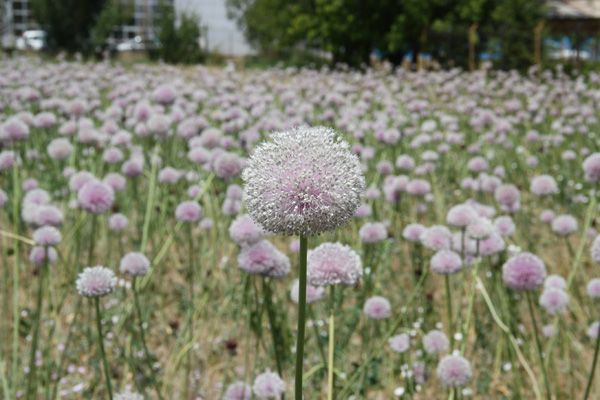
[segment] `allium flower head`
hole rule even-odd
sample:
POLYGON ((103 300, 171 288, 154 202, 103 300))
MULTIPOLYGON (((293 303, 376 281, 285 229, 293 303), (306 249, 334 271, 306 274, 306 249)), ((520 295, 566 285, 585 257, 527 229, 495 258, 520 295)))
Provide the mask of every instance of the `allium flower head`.
POLYGON ((442 353, 447 351, 449 347, 449 342, 448 338, 444 332, 437 330, 432 330, 423 337, 423 346, 425 351, 429 354, 433 355, 442 353))
POLYGON ((363 224, 359 231, 359 237, 363 243, 371 244, 381 242, 387 238, 387 230, 384 224, 380 222, 371 222, 363 224))
POLYGON ((229 385, 226 390, 222 400, 251 400, 252 396, 251 386, 243 382, 239 381, 229 385))
POLYGON ((582 165, 584 171, 585 179, 590 182, 597 182, 600 178, 600 153, 593 153, 587 157, 584 161, 582 165))
POLYGON ((128 219, 125 215, 118 213, 111 215, 108 222, 109 228, 110 230, 115 231, 121 231, 125 229, 128 225, 128 219))
POLYGON ((471 364, 466 359, 459 355, 447 355, 441 359, 438 365, 436 373, 438 378, 445 387, 462 387, 469 383, 472 377, 471 364))
POLYGON ((357 157, 351 153, 348 144, 339 138, 333 130, 324 127, 298 128, 289 131, 272 134, 271 140, 258 146, 249 160, 248 165, 242 175, 245 185, 247 207, 251 216, 268 231, 290 235, 313 235, 335 229, 350 220, 360 203, 360 197, 364 189, 365 183, 360 163, 357 157))
POLYGON ((37 267, 41 267, 46 263, 50 265, 54 264, 58 258, 57 251, 53 247, 41 246, 37 246, 32 248, 29 254, 29 259, 32 264, 37 267))
POLYGON ((552 229, 557 235, 562 236, 567 236, 572 233, 576 232, 578 228, 578 223, 576 219, 572 216, 567 214, 556 216, 552 222, 552 229))
POLYGON ((523 252, 512 257, 506 261, 502 268, 503 279, 506 285, 511 288, 517 290, 533 290, 542 285, 546 276, 546 269, 543 261, 535 255, 527 252, 523 252))
MULTIPOLYGON (((323 298, 325 294, 325 289, 322 287, 317 287, 307 283, 306 292, 306 298, 307 304, 313 303, 323 298)), ((293 302, 297 304, 299 300, 299 281, 297 278, 293 283, 290 292, 290 296, 293 302)))
POLYGON ((93 214, 101 214, 110 210, 113 204, 115 198, 113 189, 105 183, 95 180, 91 180, 82 186, 77 195, 80 206, 85 210, 93 214))
POLYGON ((552 176, 548 175, 541 175, 535 177, 532 179, 530 189, 532 193, 538 196, 545 196, 554 194, 559 192, 557 184, 555 180, 552 176))
POLYGON ((260 226, 255 223, 249 215, 245 214, 237 217, 231 224, 229 228, 229 234, 232 240, 239 245, 251 245, 261 240, 264 236, 264 232, 260 226))
POLYGON ((80 273, 76 282, 76 287, 80 295, 87 297, 99 297, 111 293, 115 286, 116 286, 117 280, 112 270, 102 266, 97 266, 93 267, 87 267, 80 273))
POLYGON ((290 270, 290 262, 288 257, 277 249, 272 243, 267 240, 262 240, 249 246, 243 246, 238 257, 238 263, 240 268, 245 271, 252 274, 260 274, 275 277, 281 277, 287 275, 290 270))
POLYGON ((120 262, 120 272, 133 276, 140 276, 145 275, 149 271, 150 267, 150 262, 147 257, 143 254, 138 252, 130 252, 123 257, 120 262))
POLYGON ((284 381, 280 377, 276 372, 266 371, 256 377, 253 386, 253 391, 256 396, 260 399, 279 399, 280 397, 285 391, 286 386, 284 381))
POLYGON ((391 305, 389 301, 385 298, 381 296, 374 296, 366 300, 363 310, 366 316, 371 319, 378 320, 389 318, 391 315, 391 305))
POLYGON ((410 349, 410 338, 408 334, 404 333, 392 337, 387 341, 392 350, 398 353, 403 353, 410 349))
POLYGON ((473 208, 472 206, 465 204, 460 204, 452 207, 448 212, 446 218, 447 223, 452 226, 459 228, 464 228, 471 224, 474 220, 478 218, 478 214, 473 208))
POLYGON ((419 242, 421 236, 427 229, 426 227, 420 224, 416 223, 411 223, 406 226, 403 230, 402 235, 404 239, 413 242, 419 242))
POLYGON ((478 217, 467 226, 466 231, 467 237, 476 240, 483 240, 489 237, 495 232, 495 228, 491 221, 485 218, 478 217))
POLYGON ((539 303, 549 314, 554 315, 564 312, 569 302, 569 298, 567 294, 563 289, 555 288, 545 288, 539 300, 539 303))
POLYGON ((202 215, 202 208, 197 202, 193 201, 184 201, 179 204, 176 209, 175 215, 177 220, 185 222, 194 222, 199 221, 202 215))
POLYGON ((349 246, 338 243, 323 243, 314 249, 308 252, 307 265, 307 270, 308 280, 312 285, 319 286, 343 284, 346 285, 354 285, 362 277, 362 263, 358 254, 349 246))
POLYGON ((452 274, 458 272, 462 267, 462 259, 458 254, 451 250, 440 250, 433 256, 430 263, 432 272, 433 271, 440 274, 452 274))
POLYGON ((554 288, 561 289, 565 290, 567 285, 566 281, 562 276, 556 275, 550 275, 545 279, 544 284, 544 288, 554 288))
POLYGON ((600 278, 595 278, 590 280, 587 286, 587 292, 588 296, 594 299, 596 299, 600 298, 600 278))
POLYGON ((420 239, 422 244, 426 247, 430 249, 438 251, 450 248, 451 244, 452 235, 448 228, 444 226, 440 225, 435 225, 428 228, 421 234, 420 239))
POLYGON ((587 332, 588 337, 592 338, 590 339, 595 339, 597 338, 600 331, 600 321, 596 321, 591 324, 590 325, 587 332))
POLYGON ((59 230, 52 226, 44 226, 37 229, 33 234, 33 239, 36 244, 40 246, 55 246, 61 242, 62 238, 59 230))

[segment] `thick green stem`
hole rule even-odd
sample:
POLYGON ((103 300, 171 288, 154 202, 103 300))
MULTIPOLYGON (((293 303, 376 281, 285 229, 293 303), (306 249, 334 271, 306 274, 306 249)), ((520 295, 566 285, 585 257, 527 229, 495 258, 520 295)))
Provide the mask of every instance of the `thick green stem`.
MULTIPOLYGON (((35 319, 33 329, 32 345, 31 350, 29 366, 29 372, 27 390, 27 398, 29 399, 37 397, 37 381, 36 360, 36 356, 39 338, 40 324, 43 305, 43 295, 47 265, 44 261, 44 265, 41 266, 39 270, 39 282, 35 315, 35 319)), ((43 257, 47 257, 47 249, 44 249, 45 253, 43 257)))
POLYGON ((451 344, 454 341, 453 322, 452 302, 450 286, 450 279, 448 274, 444 275, 445 280, 446 302, 447 313, 448 325, 448 332, 451 338, 451 344))
POLYGON ((589 397, 594 379, 595 373, 598 357, 600 350, 600 328, 597 334, 595 348, 592 364, 591 369, 586 388, 585 393, 583 399, 587 400, 589 397))
POLYGON ((280 376, 283 374, 283 362, 282 357, 285 350, 281 348, 281 331, 280 331, 272 299, 273 295, 270 286, 269 278, 263 277, 263 290, 264 300, 266 307, 268 320, 272 338, 273 349, 277 367, 277 371, 280 376))
MULTIPOLYGON (((16 240, 14 242, 13 282, 13 305, 12 348, 11 366, 12 368, 11 374, 12 380, 12 384, 15 389, 18 385, 18 370, 19 360, 18 356, 19 334, 19 285, 20 263, 20 241, 16 240)), ((16 165, 13 169, 13 212, 12 221, 16 234, 20 234, 19 205, 20 193, 19 170, 16 165)))
POLYGON ((298 314, 296 356, 295 375, 295 400, 302 400, 303 374, 303 364, 304 342, 305 330, 306 308, 307 264, 307 240, 306 236, 302 235, 300 237, 300 256, 299 287, 299 291, 298 314))
POLYGON ((530 292, 527 292, 527 299, 529 311, 532 322, 537 349, 543 376, 546 392, 546 399, 551 400, 551 392, 544 361, 543 356, 543 351, 539 337, 539 333, 535 316, 530 292))
POLYGON ((160 390, 160 386, 152 365, 151 360, 151 356, 149 351, 147 345, 145 334, 144 321, 139 300, 139 297, 136 285, 138 280, 134 277, 132 284, 133 291, 134 295, 134 299, 136 311, 138 318, 140 337, 146 360, 149 364, 150 370, 154 379, 154 384, 157 395, 159 399, 163 400, 162 394, 160 390))
POLYGON ((96 314, 96 319, 98 338, 98 342, 103 365, 108 395, 109 399, 112 400, 113 398, 111 383, 110 377, 109 368, 106 356, 103 341, 103 337, 101 321, 101 314, 99 301, 99 297, 95 297, 94 299, 96 314))
POLYGON ((334 350, 335 344, 334 340, 335 336, 335 316, 334 318, 335 310, 335 286, 331 286, 330 291, 330 309, 329 322, 328 349, 328 392, 327 390, 328 400, 333 400, 334 396, 334 350))

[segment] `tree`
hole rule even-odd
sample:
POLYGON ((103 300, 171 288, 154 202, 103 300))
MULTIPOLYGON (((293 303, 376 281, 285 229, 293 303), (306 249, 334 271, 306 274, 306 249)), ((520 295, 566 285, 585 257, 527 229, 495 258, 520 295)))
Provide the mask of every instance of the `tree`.
POLYGON ((184 14, 180 15, 178 20, 173 6, 164 2, 160 3, 160 16, 158 22, 156 35, 158 39, 158 48, 150 54, 153 58, 159 58, 168 63, 193 63, 202 61, 204 57, 199 45, 200 33, 200 24, 199 19, 196 15, 184 14))
POLYGON ((52 49, 59 49, 71 52, 91 50, 91 32, 104 8, 109 4, 109 0, 33 0, 32 4, 34 16, 36 20, 46 31, 48 35, 48 46, 52 49))

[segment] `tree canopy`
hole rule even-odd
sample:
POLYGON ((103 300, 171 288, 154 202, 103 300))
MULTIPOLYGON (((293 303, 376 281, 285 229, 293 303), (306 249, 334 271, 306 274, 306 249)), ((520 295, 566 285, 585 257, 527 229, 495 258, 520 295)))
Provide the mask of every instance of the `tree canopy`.
POLYGON ((236 20, 253 46, 265 54, 280 57, 290 53, 293 49, 322 50, 331 54, 333 62, 342 62, 356 66, 368 61, 372 51, 377 50, 392 60, 399 60, 409 53, 415 58, 420 52, 426 52, 456 65, 465 65, 467 49, 471 40, 479 53, 486 52, 503 67, 519 67, 529 65, 533 58, 533 29, 543 17, 544 1, 538 0, 299 0, 227 0, 229 15, 236 20))

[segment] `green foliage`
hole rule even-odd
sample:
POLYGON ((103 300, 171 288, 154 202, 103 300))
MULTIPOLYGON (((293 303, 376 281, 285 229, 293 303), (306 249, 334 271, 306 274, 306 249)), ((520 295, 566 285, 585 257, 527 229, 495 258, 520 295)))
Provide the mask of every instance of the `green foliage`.
POLYGON ((533 46, 533 29, 543 17, 543 0, 406 0, 402 1, 386 0, 371 1, 351 0, 227 0, 229 15, 237 21, 250 43, 264 54, 286 59, 298 49, 311 50, 314 54, 324 50, 330 54, 333 63, 342 62, 355 66, 368 62, 371 52, 377 49, 392 59, 395 54, 398 60, 406 53, 431 52, 436 59, 456 65, 465 65, 469 34, 474 34, 478 52, 485 51, 491 52, 498 60, 499 66, 507 68, 525 67, 532 62, 533 46))
POLYGON ((121 0, 108 0, 99 15, 96 22, 91 31, 91 43, 95 51, 104 50, 108 45, 107 41, 111 33, 115 27, 124 23, 133 16, 133 3, 125 2, 121 0))
POLYGON ((33 0, 32 5, 35 18, 42 27, 48 33, 48 44, 51 49, 61 50, 65 50, 70 52, 81 51, 87 52, 91 50, 91 33, 104 9, 109 4, 109 0, 33 0))
POLYGON ((169 63, 194 63, 203 61, 205 57, 199 46, 200 32, 200 25, 198 17, 194 15, 185 14, 181 15, 178 21, 173 7, 165 3, 161 4, 160 16, 157 29, 158 47, 149 53, 153 59, 160 59, 169 63))

